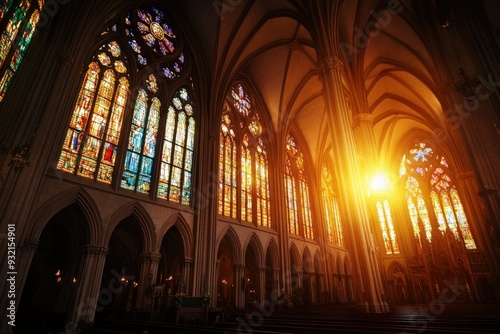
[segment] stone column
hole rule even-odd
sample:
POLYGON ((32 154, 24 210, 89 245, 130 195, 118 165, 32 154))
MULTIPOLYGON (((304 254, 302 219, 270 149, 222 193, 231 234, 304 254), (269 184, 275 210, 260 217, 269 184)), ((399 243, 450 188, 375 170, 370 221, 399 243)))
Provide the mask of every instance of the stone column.
POLYGON ((259 287, 259 291, 256 291, 260 305, 263 306, 266 298, 265 297, 265 291, 266 271, 267 267, 259 267, 258 270, 259 287))
POLYGON ((275 298, 279 297, 284 289, 281 284, 280 279, 280 269, 279 267, 275 267, 273 270, 273 292, 275 292, 275 295, 271 297, 275 298))
POLYGON ((244 273, 245 265, 241 264, 235 264, 234 267, 234 274, 235 282, 234 280, 235 290, 235 307, 240 308, 244 307, 245 301, 245 290, 244 273))
POLYGON ((339 187, 345 191, 340 193, 344 216, 350 222, 347 233, 352 236, 352 240, 357 247, 353 247, 354 270, 357 277, 358 296, 365 312, 387 312, 388 310, 383 300, 383 292, 380 277, 379 267, 376 262, 375 246, 371 237, 372 232, 370 227, 366 201, 366 186, 362 181, 362 175, 358 172, 360 168, 358 158, 358 151, 356 147, 348 109, 345 99, 342 81, 343 63, 339 58, 333 55, 327 55, 322 61, 320 66, 322 83, 324 88, 323 95, 325 101, 327 117, 331 135, 332 149, 335 156, 342 157, 336 166, 339 177, 339 187))
MULTIPOLYGON (((39 243, 39 239, 29 238, 25 238, 18 249, 18 254, 16 257, 16 264, 15 269, 17 270, 16 281, 16 305, 19 305, 20 299, 22 295, 23 290, 35 252, 38 247, 39 243)), ((2 306, 3 308, 3 301, 2 306)))
POLYGON ((92 245, 84 246, 81 270, 81 275, 76 283, 78 289, 72 309, 69 313, 68 323, 66 327, 67 332, 72 332, 77 330, 78 324, 83 323, 92 323, 94 319, 95 313, 102 310, 102 305, 98 306, 99 298, 99 290, 101 283, 106 257, 109 251, 108 248, 92 245))
POLYGON ((191 276, 191 268, 193 260, 192 258, 185 257, 184 260, 182 270, 182 288, 183 292, 187 294, 185 295, 189 295, 191 294, 189 281, 191 276))
MULTIPOLYGON (((141 254, 141 267, 139 277, 139 279, 136 278, 136 282, 138 282, 137 291, 136 307, 139 311, 144 308, 145 297, 146 289, 150 286, 155 285, 155 278, 157 274, 159 260, 161 257, 160 253, 151 252, 141 254)), ((130 284, 134 284, 131 281, 130 284)))

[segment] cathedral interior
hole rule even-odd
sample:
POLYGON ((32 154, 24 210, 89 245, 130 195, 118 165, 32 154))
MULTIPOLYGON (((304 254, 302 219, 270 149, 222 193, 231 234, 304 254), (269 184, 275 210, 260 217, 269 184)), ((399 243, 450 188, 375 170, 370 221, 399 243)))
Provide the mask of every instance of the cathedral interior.
POLYGON ((500 304, 500 2, 492 0, 197 0, 141 1, 1 0, 0 5, 0 255, 2 306, 1 333, 31 333, 64 329, 66 334, 105 318, 167 312, 174 303, 183 306, 198 301, 211 310, 244 310, 267 305, 288 310, 333 305, 368 314, 385 314, 402 305, 428 305, 435 302, 482 306, 500 304))

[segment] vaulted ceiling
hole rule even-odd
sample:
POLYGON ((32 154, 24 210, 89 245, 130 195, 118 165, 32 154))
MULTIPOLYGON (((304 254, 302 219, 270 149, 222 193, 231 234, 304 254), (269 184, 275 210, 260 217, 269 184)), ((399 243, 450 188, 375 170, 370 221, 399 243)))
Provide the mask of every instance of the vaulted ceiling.
MULTIPOLYGON (((193 14, 191 19, 204 21, 197 32, 208 53, 210 70, 214 73, 212 87, 226 91, 235 77, 242 74, 251 80, 269 113, 275 131, 286 132, 293 126, 303 138, 314 164, 318 164, 328 146, 327 123, 321 83, 319 77, 317 53, 311 33, 307 28, 307 15, 302 14, 300 4, 306 0, 247 1, 243 0, 207 1, 197 0, 180 5, 193 14)), ((433 7, 429 4, 420 6, 409 0, 392 0, 390 9, 382 5, 388 1, 372 0, 337 1, 341 4, 337 16, 338 35, 346 58, 345 69, 349 93, 355 100, 353 113, 371 113, 374 117, 374 128, 379 156, 383 159, 395 159, 390 156, 400 142, 411 133, 430 133, 445 126, 442 107, 439 96, 444 78, 439 70, 439 51, 433 38, 440 28, 433 15, 433 7)))

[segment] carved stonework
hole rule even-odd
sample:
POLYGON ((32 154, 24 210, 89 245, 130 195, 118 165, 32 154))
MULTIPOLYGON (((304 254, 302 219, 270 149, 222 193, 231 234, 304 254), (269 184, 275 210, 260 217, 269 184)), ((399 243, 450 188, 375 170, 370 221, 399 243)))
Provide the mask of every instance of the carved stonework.
POLYGON ((353 120, 353 126, 352 124, 353 129, 357 128, 359 126, 363 123, 365 123, 371 127, 373 123, 374 117, 372 114, 365 113, 361 113, 361 114, 354 115, 353 120))
POLYGON ((92 257, 98 257, 107 256, 109 253, 109 248, 99 246, 91 245, 86 245, 84 248, 84 253, 92 257))
POLYGON ((144 253, 142 254, 141 255, 141 263, 146 264, 144 263, 154 264, 158 264, 160 259, 161 259, 161 254, 159 253, 144 253))
POLYGON ((23 252, 34 252, 37 248, 39 244, 40 241, 37 239, 29 238, 25 238, 23 241, 21 248, 20 246, 20 251, 23 252))
POLYGON ((336 72, 340 72, 343 70, 343 66, 344 66, 342 62, 338 57, 330 56, 331 57, 326 57, 324 61, 320 64, 320 69, 323 73, 328 71, 331 70, 335 70, 336 72))

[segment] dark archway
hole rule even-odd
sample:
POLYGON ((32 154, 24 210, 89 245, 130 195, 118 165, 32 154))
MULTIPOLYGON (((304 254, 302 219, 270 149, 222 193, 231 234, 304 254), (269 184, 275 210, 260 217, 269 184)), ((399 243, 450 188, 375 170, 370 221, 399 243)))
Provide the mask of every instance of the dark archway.
POLYGON ((295 246, 292 246, 289 251, 291 270, 291 289, 290 293, 293 306, 298 307, 302 306, 302 277, 298 275, 300 271, 301 274, 302 270, 299 256, 298 251, 295 246))
POLYGON ((121 317, 136 309, 138 285, 141 266, 141 255, 144 249, 143 244, 144 237, 139 224, 135 217, 131 216, 122 220, 113 231, 108 245, 109 251, 104 268, 97 308, 96 319, 110 316, 121 317))
POLYGON ((303 267, 302 268, 302 287, 303 285, 302 297, 303 305, 309 306, 314 303, 313 295, 314 291, 315 275, 314 266, 314 260, 311 254, 307 248, 306 249, 303 254, 302 263, 303 267))
POLYGON ((41 233, 39 246, 35 251, 21 298, 14 333, 34 333, 42 330, 55 332, 64 331, 64 327, 74 305, 79 284, 82 277, 83 251, 83 246, 89 244, 89 230, 85 215, 77 204, 73 204, 60 211, 50 219, 41 233))
MULTIPOLYGON (((171 296, 177 293, 186 293, 186 284, 185 279, 183 276, 183 267, 185 255, 184 247, 182 237, 179 230, 176 226, 172 226, 166 233, 163 238, 160 248, 161 257, 159 261, 158 271, 156 279, 156 285, 162 285, 166 287, 164 292, 166 296, 171 296)), ((165 301, 173 299, 166 297, 165 301)), ((157 309, 154 304, 151 309, 157 309)), ((164 305, 165 308, 168 305, 164 305)))
POLYGON ((260 289, 260 285, 259 274, 258 261, 255 250, 251 242, 246 250, 245 257, 245 263, 244 278, 245 282, 244 286, 245 296, 245 306, 250 307, 253 302, 261 300, 259 294, 260 289))
POLYGON ((275 269, 278 265, 275 263, 275 259, 277 251, 274 242, 271 242, 267 249, 265 261, 266 268, 265 277, 265 296, 266 300, 274 301, 281 295, 281 291, 278 291, 279 286, 278 275, 275 269))
POLYGON ((227 234, 220 243, 217 258, 219 262, 217 270, 217 307, 226 307, 231 308, 236 306, 236 297, 235 278, 234 261, 233 257, 234 251, 230 239, 227 234))

